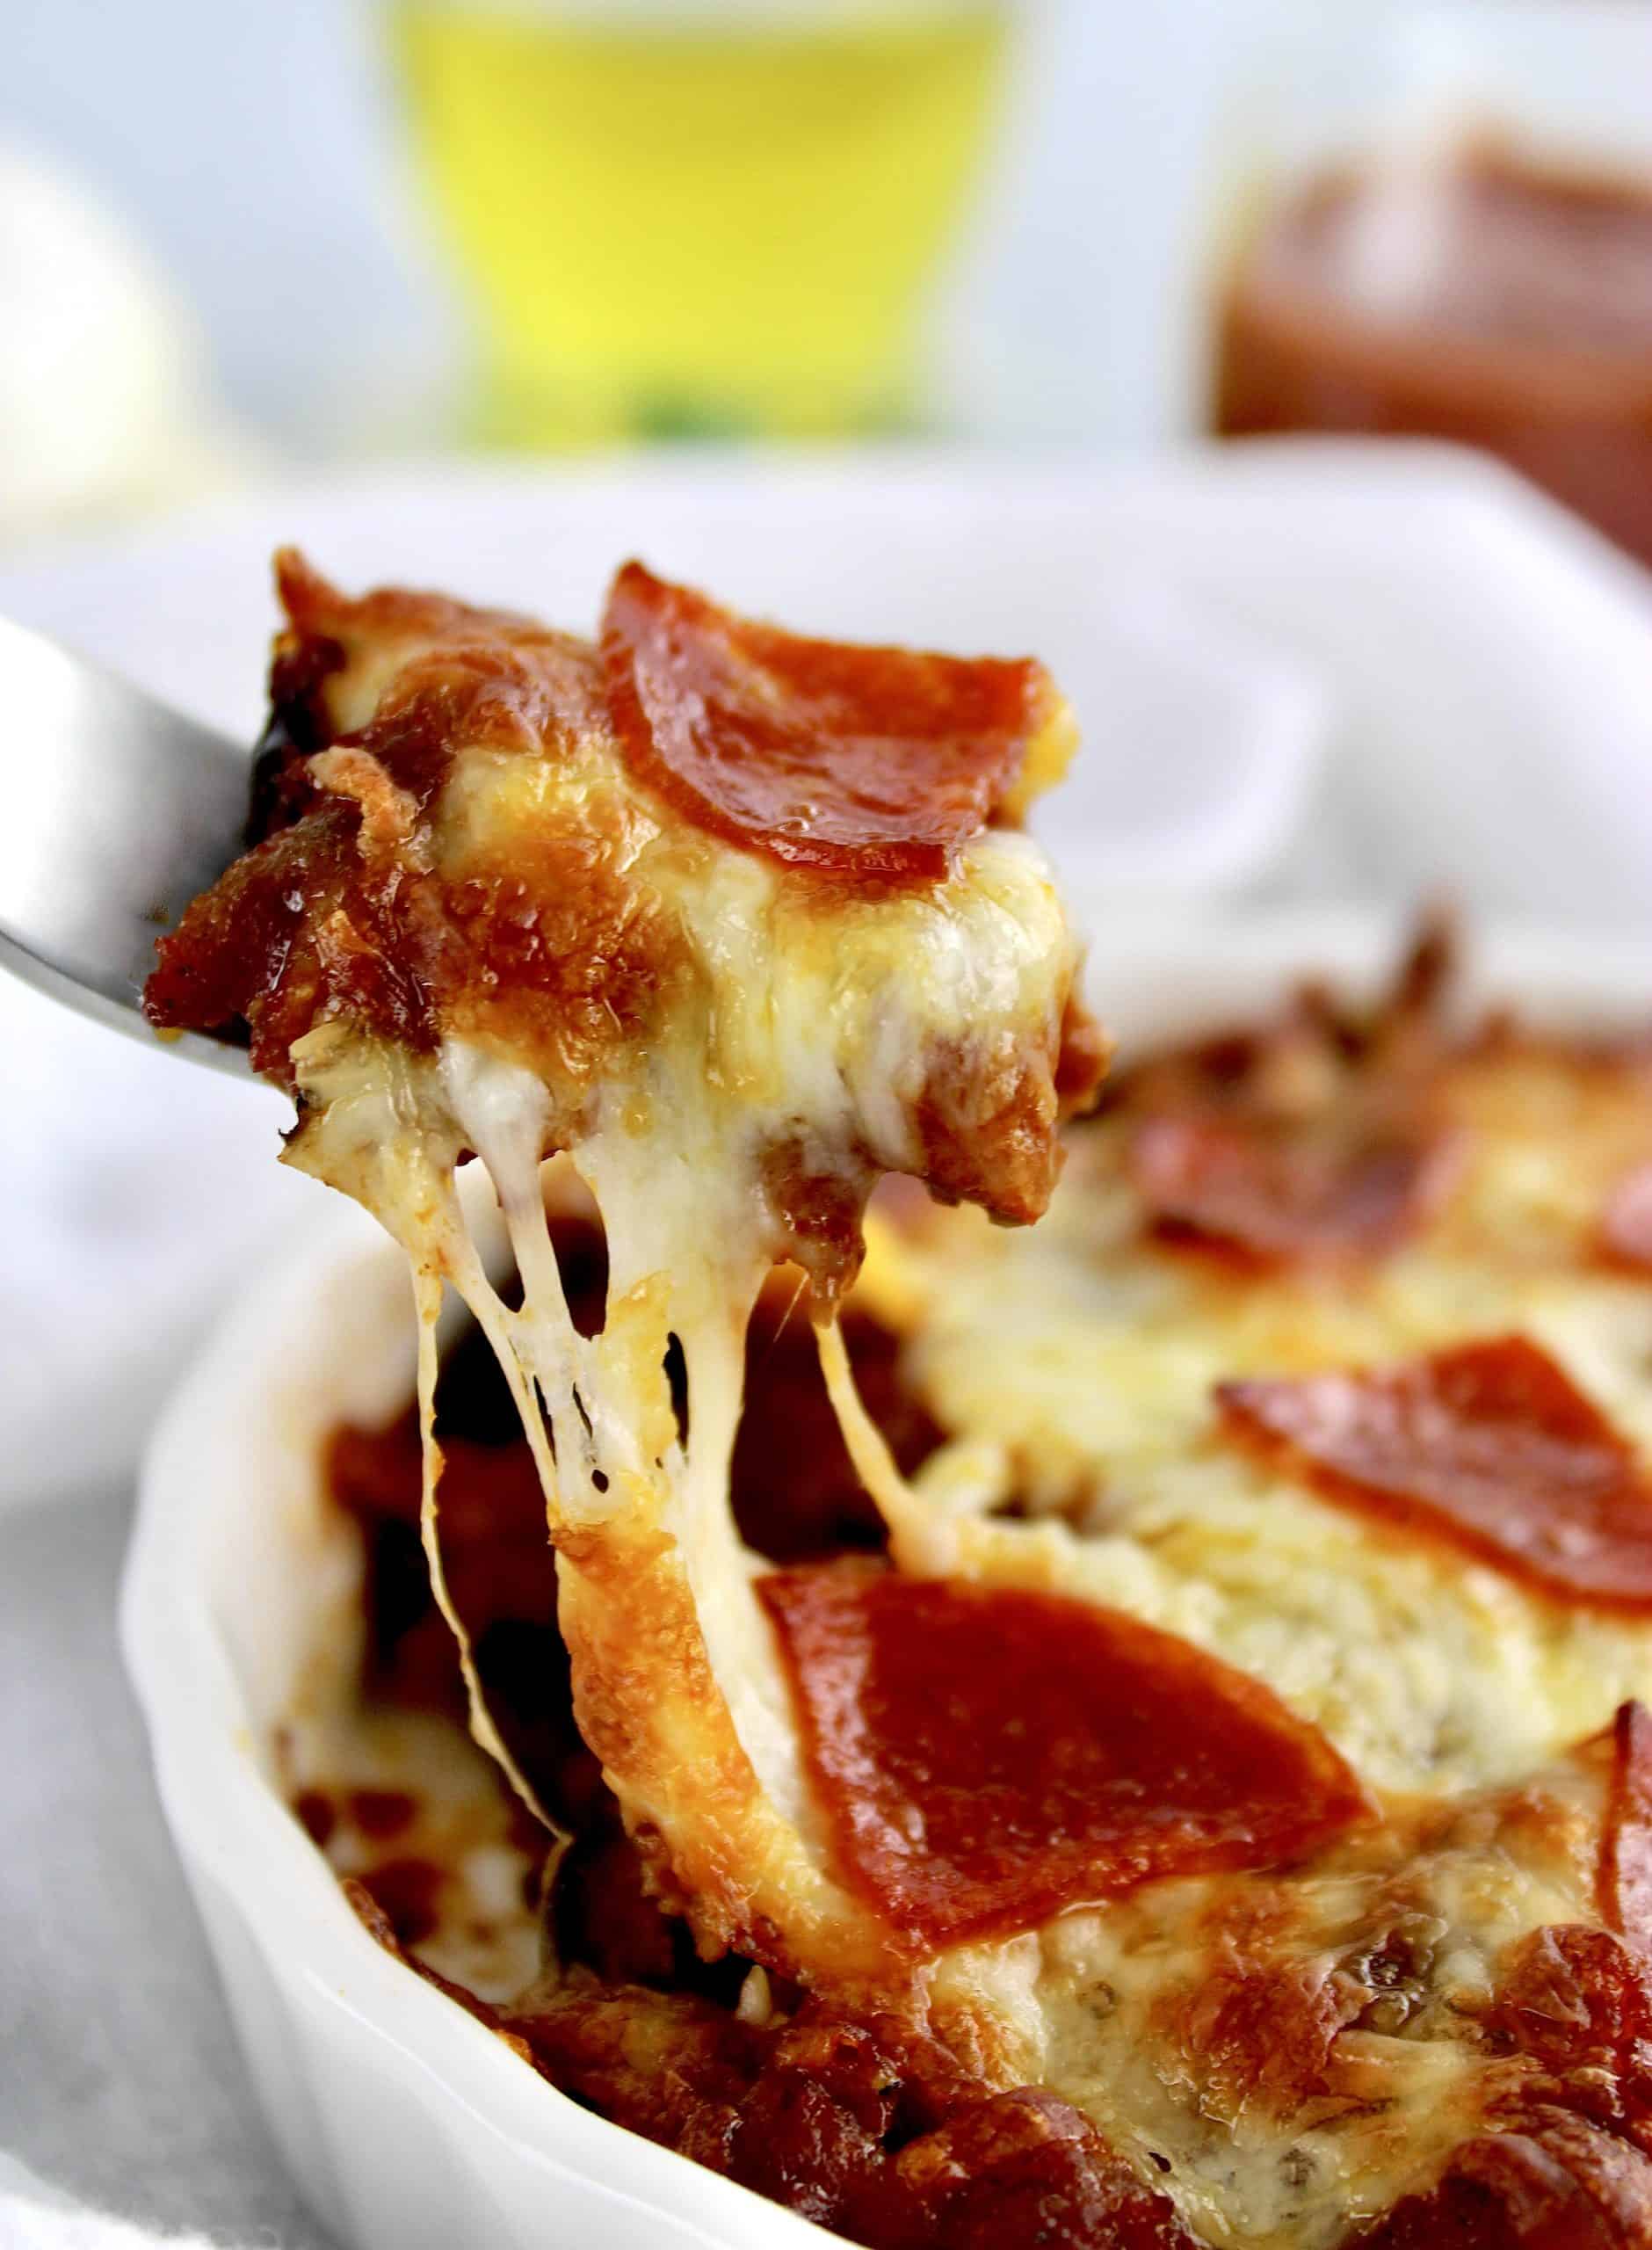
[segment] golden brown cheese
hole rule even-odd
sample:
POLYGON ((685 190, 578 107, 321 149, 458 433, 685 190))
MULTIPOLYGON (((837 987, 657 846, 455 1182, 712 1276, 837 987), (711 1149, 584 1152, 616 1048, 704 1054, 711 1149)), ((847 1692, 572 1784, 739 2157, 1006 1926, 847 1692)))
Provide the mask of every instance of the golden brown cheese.
MULTIPOLYGON (((1098 1061, 1074 995, 1078 952, 1043 855, 1006 820, 1070 745, 1071 717, 1040 669, 798 642, 628 570, 616 583, 603 650, 502 613, 395 592, 348 601, 289 559, 272 795, 289 819, 186 916, 149 995, 159 1020, 211 1020, 228 992, 301 1105, 287 1159, 353 1195, 381 1219, 411 1258, 421 1318, 427 1539, 433 1586, 451 1615, 436 1525, 440 1455, 430 1430, 438 1310, 448 1283, 469 1303, 511 1384, 545 1492, 580 1723, 656 1874, 709 1949, 735 1943, 784 1971, 902 1982, 912 1945, 838 1882, 807 1787, 786 1689, 727 1502, 747 1323, 764 1277, 786 1257, 808 1273, 822 1323, 859 1260, 860 1209, 880 1173, 907 1171, 1015 1222, 1043 1209, 1058 1162, 1054 1129, 1064 1094, 1098 1061), (575 1330, 545 1221, 539 1167, 565 1150, 603 1213, 610 1267, 605 1321, 595 1336, 575 1330), (766 820, 685 817, 655 767, 685 753, 656 704, 677 683, 705 793, 700 720, 712 710, 722 758, 765 781, 766 820), (523 1295, 510 1306, 484 1272, 454 1176, 472 1153, 497 1194, 523 1295), (648 591, 672 602, 658 648, 627 623, 648 591), (873 808, 865 788, 869 758, 902 780, 873 808), (909 829, 927 846, 910 867, 889 853, 909 829), (667 1368, 677 1357, 687 1394, 679 1421, 667 1368), (877 833, 857 857, 854 824, 875 811, 877 833), (658 759, 638 754, 643 706, 658 759)), ((532 1796, 484 1706, 467 1650, 476 1734, 532 1796)))
MULTIPOLYGON (((918 1982, 918 2020, 980 2087, 1035 2086, 1087 2116, 1196 2242, 1335 2250, 1373 2225, 1404 2250, 1445 2239, 1465 2211, 1499 2246, 1511 2196, 1575 2234, 1598 2209, 1611 2249, 1641 2242, 1647 2188, 1632 2138, 1648 2111, 1631 2056, 1648 1964, 1637 1949, 1647 1854, 1646 1775, 1633 1780, 1634 1725, 1603 1733, 1619 1701, 1652 1686, 1652 1625, 1555 1601, 1436 1541, 1396 1538, 1233 1445, 1218 1426, 1214 1388, 1227 1374, 1381 1363, 1399 1350, 1529 1327, 1645 1456, 1647 1285, 1598 1259, 1598 1216, 1652 1134, 1652 1101, 1634 1056, 1437 1036, 1421 1072, 1435 1129, 1458 1142, 1450 1190, 1356 1257, 1257 1259, 1163 1234, 1131 1158, 1148 1072, 1134 1075, 1103 1121, 1082 1129, 1045 1227, 1017 1237, 901 1199, 878 1221, 859 1298, 899 1333, 898 1377, 941 1437, 908 1487, 879 1456, 879 1433, 844 1411, 905 1568, 1090 1599, 1179 1632, 1244 1669, 1330 1733, 1378 1796, 1381 1813, 1280 1868, 1164 1879, 1008 1935, 942 1947, 918 1982)), ((577 2069, 578 1979, 557 2005, 554 2070, 577 2069)), ((781 2038, 793 2005, 764 1982, 750 2002, 781 2038)), ((624 2006, 679 2025, 675 1999, 634 1995, 624 2006)), ((852 2202, 819 2207, 851 2232, 866 2227, 852 2202)), ((602 2082, 614 2115, 639 2117, 612 2079, 602 2082)))
POLYGON ((1408 1239, 1355 1264, 1257 1266, 1157 1236, 1129 1160, 1138 1115, 1127 1100, 1081 1132, 1047 1218, 1033 1235, 1011 1238, 951 1212, 875 1228, 862 1295, 909 1338, 899 1364, 916 1397, 949 1434, 917 1479, 929 1511, 914 1530, 937 1561, 1029 1585, 1083 1586, 1253 1671, 1321 1724, 1368 1779, 1392 1789, 1452 1789, 1518 1777, 1605 1724, 1625 1697, 1652 1694, 1652 1638, 1641 1622, 1554 1601, 1438 1542, 1403 1536, 1334 1506, 1296 1475, 1231 1444, 1214 1398, 1218 1383, 1386 1366, 1439 1348, 1519 1332, 1541 1346, 1646 1462, 1652 1459, 1652 1288, 1597 1255, 1600 1213, 1652 1136, 1652 1097, 1638 1061, 1513 1041, 1469 1042, 1431 1071, 1431 1100, 1461 1145, 1454 1184, 1408 1239))
MULTIPOLYGON (((908 1171, 1003 1219, 1035 1216, 1050 1188, 1076 957, 1046 868, 1023 837, 982 826, 958 839, 938 879, 833 891, 786 859, 684 820, 635 769, 582 644, 447 605, 346 604, 310 586, 303 707, 318 738, 275 776, 325 849, 287 987, 258 993, 305 1107, 293 1159, 361 1198, 409 1250, 421 1311, 425 1528, 432 1584, 452 1615, 437 1525, 435 1321, 445 1282, 469 1303, 518 1404, 549 1513, 576 1713, 663 1907, 685 1918, 702 1951, 744 1957, 748 2015, 893 2016, 1052 2145, 1110 2147, 1134 2176, 1119 2211, 1141 2239, 1327 2250, 1388 2212, 1396 2244, 1531 2159, 1574 2202, 1618 2196, 1612 2246, 1639 2240, 1632 2034, 1613 2032, 1605 2121, 1544 2046, 1535 1992, 1568 1929, 1620 1950, 1600 1870, 1622 1854, 1619 1703, 1652 1690, 1652 1627, 1579 1608, 1447 1545, 1340 1509, 1301 1476, 1241 1451, 1216 1414, 1218 1384, 1380 1365, 1492 1335, 1528 1334, 1633 1448, 1652 1442, 1652 1303, 1643 1284, 1598 1257, 1610 1194, 1648 1150, 1648 1100, 1630 1059, 1443 1038, 1422 976, 1384 1020, 1357 1034, 1309 1006, 1282 1037, 1131 1085, 1083 1146, 1038 1238, 992 1234, 972 1211, 880 1227, 861 1294, 902 1339, 902 1377, 946 1440, 908 1480, 859 1401, 838 1330, 820 1323, 827 1388, 902 1574, 980 1595, 1054 1597, 1184 1637, 1353 1775, 1331 1835, 1306 1826, 1285 1866, 1222 1865, 1032 1905, 1023 1926, 924 1934, 851 1879, 728 1497, 748 1315, 771 1263, 792 1256, 827 1316, 854 1267, 861 1205, 877 1173, 908 1171), (606 1224, 606 1320, 594 1335, 574 1322, 545 1223, 540 1165, 565 1148, 606 1224), (496 1189, 523 1291, 512 1306, 484 1272, 454 1168, 470 1152, 496 1189)), ((500 2023, 533 2052, 533 2022, 579 2018, 575 1995, 536 1986, 500 2023)), ((1581 2010, 1641 2008, 1639 1971, 1595 1963, 1581 2010)), ((512 1761, 472 1674, 473 1724, 503 1763, 512 1761)), ((661 2057, 682 2025, 661 2007, 661 2057)))

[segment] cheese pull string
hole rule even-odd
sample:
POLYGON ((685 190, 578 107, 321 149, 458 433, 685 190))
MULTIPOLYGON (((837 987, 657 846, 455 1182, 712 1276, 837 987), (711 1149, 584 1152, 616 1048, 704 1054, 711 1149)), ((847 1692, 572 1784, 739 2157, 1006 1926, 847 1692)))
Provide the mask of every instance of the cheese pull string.
POLYGON ((553 1837, 559 1854, 569 1840, 568 1833, 552 1816, 508 1747, 489 1709, 468 1631, 450 1592, 440 1544, 438 1494, 443 1457, 435 1432, 435 1405, 439 1368, 438 1329, 443 1300, 442 1278, 414 1263, 413 1282, 418 1324, 417 1385, 423 1462, 420 1530, 433 1597, 454 1639, 466 1693, 469 1731, 481 1748, 494 1760, 528 1811, 553 1837))
POLYGON ((612 1476, 593 1437, 586 1396, 591 1390, 588 1347, 575 1328, 551 1235, 542 1187, 543 1152, 554 1136, 551 1104, 545 1088, 518 1066, 510 1066, 504 1081, 509 1098, 499 1100, 471 1055, 450 1043, 439 1066, 448 1100, 492 1185, 504 1216, 523 1293, 521 1310, 514 1313, 498 1300, 472 1251, 467 1271, 491 1301, 495 1325, 484 1324, 489 1342, 504 1366, 518 1405, 541 1478, 553 1535, 558 1513, 589 1519, 600 1513, 601 1477, 612 1476), (553 1483, 542 1449, 548 1419, 558 1472, 553 1483))
POLYGON ((917 1577, 945 1577, 955 1574, 961 1560, 960 1526, 928 1507, 900 1470, 883 1436, 872 1419, 860 1398, 838 1319, 831 1313, 815 1318, 816 1346, 827 1391, 853 1466, 884 1520, 894 1558, 900 1570, 917 1577))

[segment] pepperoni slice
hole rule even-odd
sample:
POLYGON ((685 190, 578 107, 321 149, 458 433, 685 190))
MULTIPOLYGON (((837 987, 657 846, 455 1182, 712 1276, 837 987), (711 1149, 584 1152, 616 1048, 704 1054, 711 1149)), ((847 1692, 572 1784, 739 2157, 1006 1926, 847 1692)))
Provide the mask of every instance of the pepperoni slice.
POLYGON ((1652 1945, 1652 1715, 1641 1702, 1623 1703, 1615 1716, 1613 1732, 1614 1763, 1608 1794, 1598 1881, 1602 1918, 1616 1931, 1640 1942, 1652 1945))
POLYGON ((1032 660, 976 660, 806 639, 737 616, 689 589, 662 582, 634 561, 620 570, 608 596, 601 636, 610 701, 623 750, 634 771, 700 827, 783 860, 830 873, 887 881, 940 880, 955 853, 1005 802, 1035 737, 1058 722, 1064 707, 1043 667, 1032 660))
POLYGON ((1269 1262, 1310 1261, 1373 1255, 1393 1247, 1435 1209, 1455 1171, 1456 1139, 1418 1127, 1345 1141, 1215 1118, 1163 1115, 1148 1121, 1131 1141, 1130 1163, 1134 1184, 1150 1209, 1156 1230, 1170 1239, 1191 1239, 1269 1262))
POLYGON ((1627 1444, 1549 1356, 1525 1337, 1513 1335, 1459 1346, 1383 1370, 1222 1383, 1216 1393, 1230 1432, 1281 1455, 1336 1500, 1454 1542, 1496 1567, 1569 1603, 1620 1610, 1652 1608, 1652 1495, 1627 1444))
POLYGON ((1108 1899, 1156 1877, 1278 1862, 1359 1817, 1366 1808, 1359 1782, 1331 1746, 1261 1684, 1181 1640, 1122 1614, 1044 1593, 922 1580, 851 1566, 829 1565, 770 1575, 757 1589, 778 1629, 814 1775, 844 1878, 901 1928, 930 1945, 1028 1927, 1075 1904, 1108 1899))
POLYGON ((1601 1245, 1612 1261, 1643 1270, 1652 1269, 1652 1163, 1635 1167, 1620 1180, 1610 1198, 1602 1223, 1601 1245))

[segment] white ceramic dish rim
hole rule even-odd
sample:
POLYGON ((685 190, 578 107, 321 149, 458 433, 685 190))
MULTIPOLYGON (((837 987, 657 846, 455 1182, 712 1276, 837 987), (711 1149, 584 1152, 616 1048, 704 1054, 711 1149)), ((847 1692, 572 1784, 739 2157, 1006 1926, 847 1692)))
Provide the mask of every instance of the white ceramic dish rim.
MULTIPOLYGON (((286 1390, 289 1408, 309 1375, 348 1360, 351 1323, 374 1365, 347 1404, 357 1412, 388 1412, 411 1372, 411 1315, 398 1254, 349 1206, 319 1200, 315 1226, 277 1268, 253 1282, 179 1384, 149 1445, 122 1600, 122 1645, 147 1717, 163 1807, 208 1927, 248 2054, 282 2145, 313 2203, 345 2240, 373 2240, 373 2198, 387 2193, 375 2138, 399 2138, 388 2101, 415 2080, 466 2145, 467 2176, 500 2184, 520 2174, 547 2199, 544 2230, 507 2225, 501 2240, 578 2245, 678 2242, 762 2250, 823 2239, 817 2229, 724 2180, 585 2112, 538 2078, 488 2031, 377 1948, 353 1917, 323 1862, 272 1789, 259 1760, 250 1680, 234 1654, 222 1607, 226 1542, 266 1534, 304 1466, 276 1440, 259 1518, 230 1517, 225 1505, 286 1390), (279 2066, 235 1960, 250 1942, 278 1991, 307 1995, 308 2061, 349 2046, 354 2120, 342 2120, 325 2164, 272 2093, 279 2066), (318 1332, 317 1308, 343 1325, 330 1347, 318 1332), (406 1332, 406 1354, 385 1339, 397 1320, 406 1332), (242 1925, 239 1939, 226 1934, 225 1912, 242 1925)), ((1391 960, 1401 928, 1393 918, 1315 911, 1110 934, 1093 953, 1092 992, 1125 1041, 1242 1014, 1308 969, 1366 982, 1391 960)), ((1652 1020, 1652 946, 1513 929, 1484 933, 1471 950, 1471 996, 1513 1002, 1532 1020, 1605 1028, 1652 1020)), ((304 1592, 242 1567, 231 1598, 247 1628, 304 1592)))

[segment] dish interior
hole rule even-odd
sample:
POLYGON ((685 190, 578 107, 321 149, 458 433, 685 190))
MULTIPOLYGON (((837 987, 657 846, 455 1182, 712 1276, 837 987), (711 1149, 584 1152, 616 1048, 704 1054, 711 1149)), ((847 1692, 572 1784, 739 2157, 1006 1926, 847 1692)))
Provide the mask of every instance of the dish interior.
MULTIPOLYGON (((960 2070, 1014 2111, 1040 2195, 1069 2192, 1076 2135, 1098 2133, 1112 2168, 1088 2175, 1093 2242, 1339 2244, 1379 2219, 1400 2245, 1457 2177, 1462 2148, 1500 2129, 1516 1975, 1555 1928, 1621 1939, 1602 1872, 1627 1750, 1613 1715, 1652 1689, 1652 1629, 1631 1605, 1583 1601, 1437 1522, 1396 1526, 1213 1426, 1213 1387, 1395 1365, 1512 1332, 1533 1341, 1639 1462, 1652 1447, 1652 1285, 1600 1246, 1612 1199, 1652 1150, 1652 1105, 1635 1055, 1494 1038, 1431 1090, 1450 1112, 1424 1219, 1330 1260, 1232 1255, 1199 1211, 1148 1210, 1192 1192, 1159 1129, 1186 1092, 1130 1065, 1132 1047, 1267 1012, 1305 967, 1371 991, 1385 949, 1373 933, 1296 928, 1231 941, 1148 940, 1097 962, 1095 989, 1126 1035, 1126 1095, 1097 1126, 1082 1127, 1050 1221, 1026 1238, 892 1202, 878 1227, 849 1337, 870 1407, 931 1506, 968 1527, 970 1567, 996 1585, 1069 1594, 1173 1635, 1269 1688, 1374 1798, 1379 1821, 1308 1840, 1229 1876, 1146 1882, 1026 1928, 953 1946, 931 1991, 946 2054, 887 2041, 875 2057, 904 2112, 866 2121, 827 2165, 818 2131, 791 2140, 800 2069, 837 2113, 856 2111, 843 2027, 743 1959, 702 1962, 654 1902, 558 1697, 551 1569, 534 1492, 473 1346, 456 1335, 446 1380, 447 1559, 501 1721, 576 1838, 546 1903, 543 1843, 458 1723, 451 1654, 419 1590, 410 1345, 402 1274, 345 1213, 322 1249, 249 1309, 266 1364, 224 1392, 222 1353, 181 1403, 157 1448, 129 1615, 173 1814, 200 1847, 204 1818, 186 1770, 233 1702, 244 1712, 266 1816, 284 1803, 279 1852, 307 1918, 371 1961, 302 1829, 348 1878, 380 1941, 462 1986, 530 2051, 512 2054, 385 1956, 373 1963, 421 1996, 415 2035, 443 2072, 486 2045, 517 2074, 513 2114, 602 2169, 627 2147, 553 2089, 864 2240, 1017 2239, 1027 2221, 1010 2190, 923 2236, 922 2150, 958 2144, 959 2022, 996 2027, 960 2070), (1284 1950, 1257 1942, 1234 2002, 1273 2028, 1242 2037, 1216 2005, 1213 1963, 1246 1959, 1234 1912, 1290 1924, 1284 1950), (156 1614, 168 1553, 211 1595, 192 1624, 170 1584, 171 1645, 156 1614), (219 1709, 179 1714, 189 1666, 219 1667, 219 1709), (1289 2003, 1347 2003, 1318 2051, 1289 2003), (1293 2041, 1309 2064, 1285 2083, 1265 2058, 1293 2041)), ((735 1501, 748 1542, 784 1570, 876 1550, 876 1531, 775 1297, 756 1331, 735 1501)), ((1471 1020, 1487 991, 1520 997, 1526 1023, 1583 1034, 1636 1025, 1643 963, 1508 940, 1449 1004, 1471 1020)), ((748 2200, 648 2151, 635 2159, 665 2200, 707 2195, 735 2239, 748 2200)), ((1271 1068, 1313 1071, 1349 1042, 1326 1015, 1298 1054, 1278 1040, 1271 1068)), ((571 1293, 600 1247, 570 1202, 560 1238, 571 1293)), ((1385 1103, 1411 1065, 1389 1056, 1370 1078, 1385 1103)), ((1272 1397, 1229 1408, 1265 1424, 1272 1397)))

